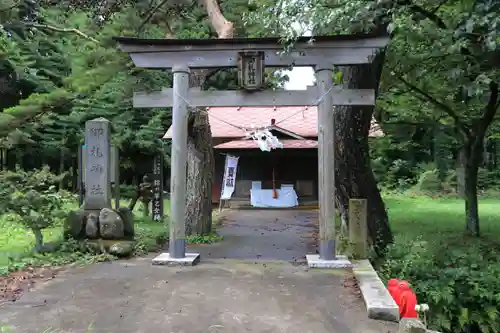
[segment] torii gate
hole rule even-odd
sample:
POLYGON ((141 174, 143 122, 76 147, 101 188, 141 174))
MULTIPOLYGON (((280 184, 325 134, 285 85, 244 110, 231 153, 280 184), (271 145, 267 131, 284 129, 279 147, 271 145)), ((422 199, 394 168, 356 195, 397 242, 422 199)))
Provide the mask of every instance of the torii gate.
POLYGON ((193 107, 281 106, 307 106, 320 99, 318 106, 318 156, 319 178, 319 255, 312 254, 307 256, 309 266, 327 268, 344 267, 350 264, 346 259, 335 256, 335 232, 334 121, 333 105, 375 105, 374 89, 356 90, 333 87, 333 69, 335 65, 357 65, 371 63, 378 51, 387 45, 390 37, 363 34, 353 35, 300 37, 290 52, 283 54, 284 47, 279 38, 209 39, 142 39, 123 37, 114 37, 122 50, 128 53, 137 67, 171 69, 174 75, 173 88, 150 94, 134 93, 134 108, 173 107, 171 170, 171 210, 169 251, 152 260, 154 264, 168 264, 173 263, 193 265, 199 261, 199 254, 185 252, 185 223, 188 105, 193 107), (292 66, 312 66, 315 70, 317 85, 306 90, 292 91, 262 91, 264 67, 287 68, 292 66), (238 91, 202 91, 198 88, 189 88, 190 69, 211 69, 215 68, 239 68, 240 85, 245 89, 238 91))

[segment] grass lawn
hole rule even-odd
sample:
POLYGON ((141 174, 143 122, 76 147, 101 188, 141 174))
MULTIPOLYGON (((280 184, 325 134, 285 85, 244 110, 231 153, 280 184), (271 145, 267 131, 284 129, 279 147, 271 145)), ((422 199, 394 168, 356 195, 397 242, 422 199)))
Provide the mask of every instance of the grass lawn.
MULTIPOLYGON (((78 260, 77 256, 82 254, 72 253, 58 253, 58 251, 45 256, 33 254, 31 251, 34 245, 34 236, 32 232, 24 228, 18 223, 9 221, 5 216, 0 216, 0 259, 0 275, 10 270, 16 270, 25 266, 26 263, 61 264, 78 260)), ((150 218, 143 218, 142 203, 138 202, 134 209, 136 240, 136 247, 141 253, 158 249, 158 244, 162 244, 169 234, 165 224, 152 221, 150 218)), ((53 241, 61 240, 63 236, 63 230, 62 223, 51 228, 43 229, 44 239, 45 243, 53 241)), ((193 235, 186 238, 187 243, 210 243, 218 241, 223 238, 219 236, 215 233, 202 236, 193 235)), ((164 208, 164 214, 168 217, 170 209, 170 202, 165 199, 164 208)), ((218 223, 217 213, 214 212, 213 217, 214 228, 218 223)), ((95 259, 90 254, 81 259, 82 261, 95 259)), ((121 206, 126 207, 130 203, 126 200, 122 202, 121 206)), ((77 207, 76 203, 68 207, 68 211, 77 207)))
MULTIPOLYGON (((470 243, 463 242, 465 226, 465 208, 463 199, 450 197, 448 198, 437 198, 418 196, 388 195, 384 197, 389 216, 390 223, 395 239, 395 243, 404 243, 421 238, 430 242, 438 242, 443 243, 447 241, 455 243, 455 240, 462 240, 459 244, 470 245, 470 243)), ((500 216, 499 212, 500 202, 500 198, 480 198, 479 203, 481 236, 477 241, 483 241, 488 240, 496 243, 500 241, 500 216)), ((473 237, 470 241, 474 241, 473 237)))
MULTIPOLYGON (((9 257, 20 257, 29 254, 34 245, 34 236, 32 232, 24 228, 19 224, 7 220, 6 216, 0 216, 0 268, 9 264, 9 257)), ((142 219, 142 204, 139 202, 134 209, 134 214, 137 218, 135 227, 138 234, 142 234, 147 238, 152 238, 148 241, 154 242, 154 238, 158 235, 164 233, 166 229, 164 225, 150 220, 142 219)), ((55 241, 62 238, 63 230, 62 225, 57 225, 43 230, 44 238, 44 242, 55 241)), ((165 215, 168 215, 170 204, 168 200, 165 200, 165 215)), ((123 200, 121 206, 127 206, 129 201, 123 200)), ((68 207, 68 209, 76 209, 76 204, 72 207, 68 207)))
MULTIPOLYGON (((395 237, 395 242, 401 244, 420 239, 424 239, 432 243, 454 242, 459 239, 458 244, 470 244, 470 242, 463 242, 463 233, 465 221, 463 200, 456 198, 435 198, 420 196, 388 195, 384 198, 389 215, 391 227, 395 237)), ((9 264, 9 257, 15 257, 22 256, 30 251, 34 244, 34 237, 32 232, 15 223, 7 221, 5 217, 0 217, 0 268, 9 264)), ((480 200, 481 231, 483 236, 479 239, 471 239, 472 242, 483 242, 487 240, 500 243, 500 214, 497 213, 500 206, 500 199, 487 198, 480 200)), ((152 242, 156 236, 165 232, 164 225, 140 218, 142 214, 142 204, 138 203, 133 213, 138 217, 136 225, 137 233, 152 242)), ((44 230, 44 238, 46 242, 58 240, 62 237, 62 227, 58 225, 44 230)), ((169 213, 169 201, 165 201, 165 215, 169 213)), ((123 201, 123 206, 127 205, 128 201, 123 201)), ((196 242, 204 242, 204 240, 196 240, 196 242)))

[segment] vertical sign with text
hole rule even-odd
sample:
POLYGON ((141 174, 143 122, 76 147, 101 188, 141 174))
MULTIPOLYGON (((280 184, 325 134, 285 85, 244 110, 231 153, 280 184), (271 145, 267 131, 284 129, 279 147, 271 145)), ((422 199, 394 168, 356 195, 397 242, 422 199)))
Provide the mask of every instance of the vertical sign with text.
POLYGON ((239 157, 231 156, 226 154, 226 159, 224 176, 223 180, 221 196, 220 200, 229 200, 233 194, 235 189, 236 176, 239 157))
POLYGON ((103 208, 110 207, 111 200, 110 177, 110 124, 108 120, 104 118, 100 118, 88 121, 85 124, 85 180, 85 209, 94 210, 99 210, 103 208))
POLYGON ((152 219, 159 222, 163 220, 164 211, 163 190, 163 157, 160 153, 154 156, 153 165, 153 183, 152 214, 152 219))

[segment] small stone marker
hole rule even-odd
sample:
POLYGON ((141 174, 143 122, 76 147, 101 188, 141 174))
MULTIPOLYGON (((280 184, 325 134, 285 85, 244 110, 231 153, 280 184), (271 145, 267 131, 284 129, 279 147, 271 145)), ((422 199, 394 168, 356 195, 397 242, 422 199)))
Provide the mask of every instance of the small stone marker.
POLYGON ((153 167, 153 186, 152 193, 153 191, 152 206, 152 220, 159 222, 163 221, 164 210, 163 203, 163 157, 160 153, 154 156, 153 167))
POLYGON ((85 172, 85 193, 84 208, 87 210, 100 210, 104 208, 110 208, 111 204, 111 173, 110 128, 110 124, 108 120, 104 118, 98 118, 86 122, 85 127, 85 160, 84 164, 85 172))
POLYGON ((367 236, 367 199, 349 199, 349 241, 352 247, 352 254, 354 258, 359 259, 366 259, 368 255, 367 236))

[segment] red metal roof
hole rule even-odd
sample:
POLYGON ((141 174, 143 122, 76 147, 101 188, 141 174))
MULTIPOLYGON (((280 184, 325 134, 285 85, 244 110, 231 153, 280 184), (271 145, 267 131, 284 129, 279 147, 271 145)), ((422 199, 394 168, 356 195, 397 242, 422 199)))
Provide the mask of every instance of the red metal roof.
MULTIPOLYGON (((318 145, 317 141, 311 140, 284 139, 279 141, 283 144, 283 149, 316 149, 318 145)), ((258 144, 253 140, 249 139, 247 140, 235 140, 223 143, 215 146, 214 148, 219 149, 259 149, 258 144)))
MULTIPOLYGON (((316 105, 307 107, 213 107, 208 109, 209 119, 213 138, 241 138, 245 136, 245 132, 241 127, 245 128, 269 126, 271 125, 271 119, 275 119, 277 126, 291 132, 303 137, 317 137, 317 128, 318 114, 316 105)), ((370 131, 370 137, 378 137, 384 135, 375 120, 372 120, 372 127, 370 131)), ((171 128, 165 133, 164 138, 171 138, 171 128)))

